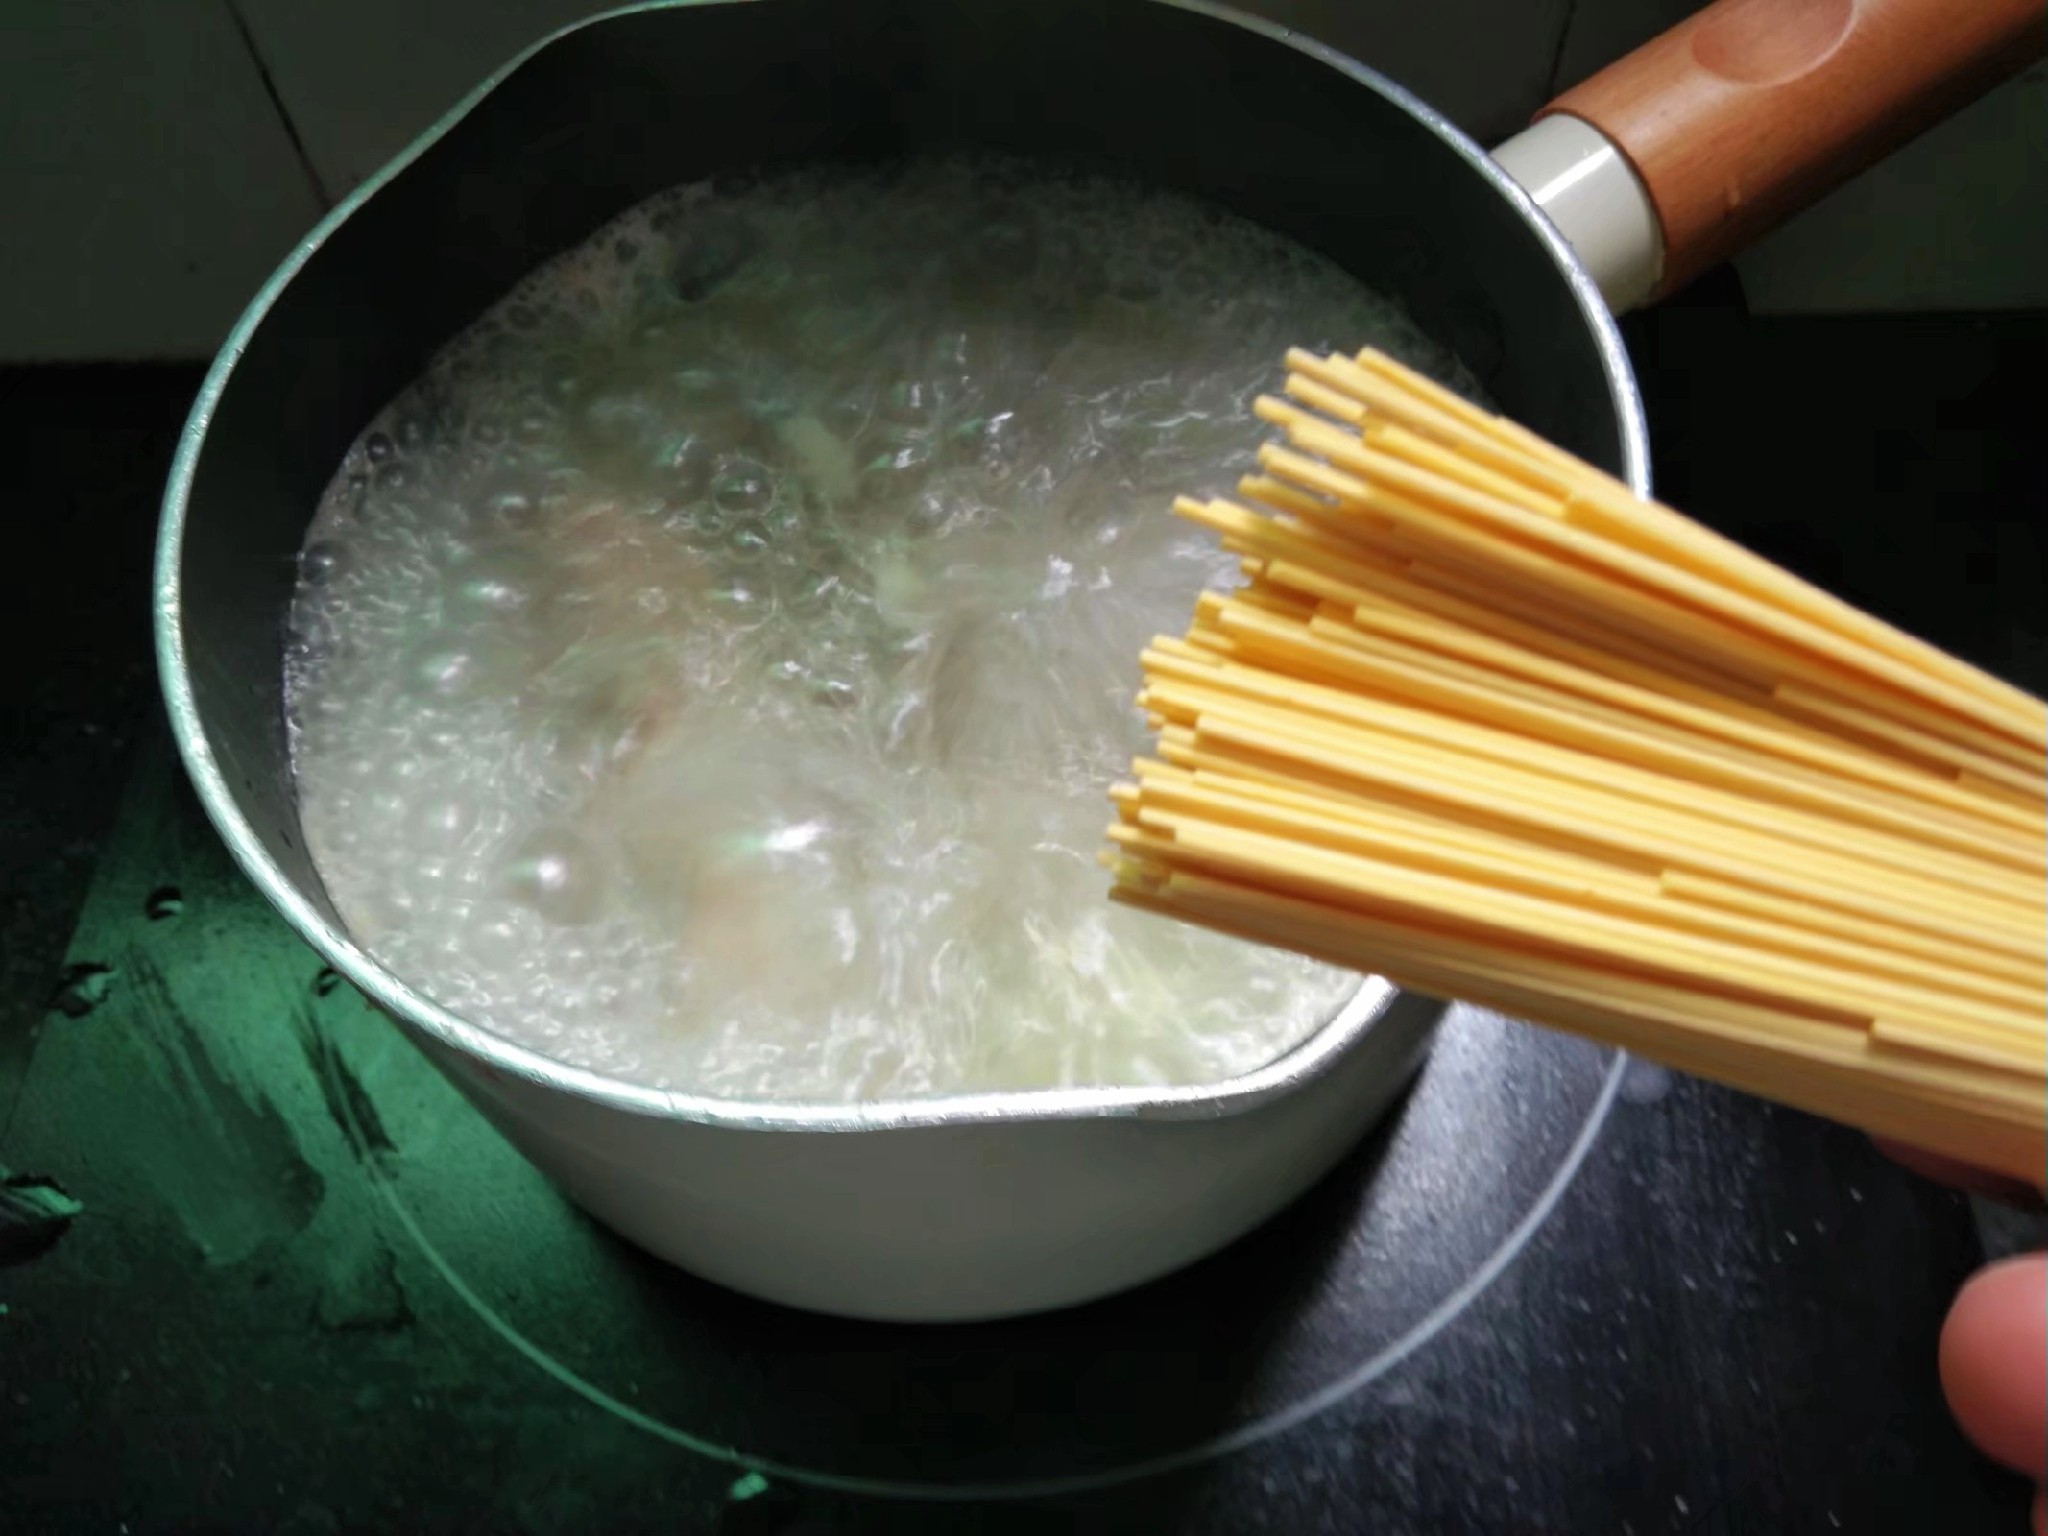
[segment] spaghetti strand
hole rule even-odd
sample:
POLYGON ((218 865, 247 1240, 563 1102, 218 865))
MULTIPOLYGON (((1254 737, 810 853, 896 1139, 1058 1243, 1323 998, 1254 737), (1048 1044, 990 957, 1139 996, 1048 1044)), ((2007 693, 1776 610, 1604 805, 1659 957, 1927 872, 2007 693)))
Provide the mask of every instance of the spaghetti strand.
POLYGON ((1140 663, 1158 750, 1116 789, 1107 863, 1117 902, 1511 1013, 1877 1133, 2038 1181, 2048 1163, 2047 709, 2040 700, 1858 610, 1383 356, 1294 353, 1284 393, 1257 406, 1286 440, 1264 446, 1236 501, 1180 499, 1176 512, 1215 531, 1242 562, 1242 589, 1203 595, 1186 635, 1156 640, 1140 663))

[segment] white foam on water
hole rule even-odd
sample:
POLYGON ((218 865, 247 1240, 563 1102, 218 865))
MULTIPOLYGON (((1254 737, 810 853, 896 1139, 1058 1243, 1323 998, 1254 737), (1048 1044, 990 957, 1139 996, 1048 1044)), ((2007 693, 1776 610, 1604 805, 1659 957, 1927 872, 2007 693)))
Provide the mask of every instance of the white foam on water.
POLYGON ((999 1088, 1215 1081, 1261 1065, 1314 1032, 1356 984, 1347 974, 1110 906, 1095 858, 1109 814, 1104 792, 1146 740, 1131 702, 1142 645, 1186 625, 1197 592, 1232 578, 1234 561, 1167 510, 1175 493, 1228 492, 1263 435, 1250 413, 1290 345, 1384 348, 1454 384, 1469 385, 1396 309, 1320 258, 1254 226, 1177 196, 995 161, 778 174, 735 189, 681 188, 637 208, 523 283, 383 412, 349 451, 307 532, 285 669, 293 751, 307 845, 351 934, 397 974, 463 1016, 561 1060, 641 1083, 735 1096, 838 1101, 999 1088))

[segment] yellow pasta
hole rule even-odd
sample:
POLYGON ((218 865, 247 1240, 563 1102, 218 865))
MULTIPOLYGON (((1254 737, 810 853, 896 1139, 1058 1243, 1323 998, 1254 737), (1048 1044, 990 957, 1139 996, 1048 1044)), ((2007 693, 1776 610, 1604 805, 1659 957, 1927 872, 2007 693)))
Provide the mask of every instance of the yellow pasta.
POLYGON ((2048 711, 2039 700, 1875 619, 1376 353, 1324 357, 1292 352, 1285 398, 1261 401, 1260 415, 1283 431, 1233 501, 1181 499, 1177 512, 1216 531, 1242 562, 1244 588, 1202 597, 1185 637, 1163 637, 1144 653, 1142 700, 1159 749, 1115 792, 1108 864, 1119 902, 1507 1011, 1881 1134, 2039 1182, 2048 1171, 2048 909, 2044 904, 2048 711))

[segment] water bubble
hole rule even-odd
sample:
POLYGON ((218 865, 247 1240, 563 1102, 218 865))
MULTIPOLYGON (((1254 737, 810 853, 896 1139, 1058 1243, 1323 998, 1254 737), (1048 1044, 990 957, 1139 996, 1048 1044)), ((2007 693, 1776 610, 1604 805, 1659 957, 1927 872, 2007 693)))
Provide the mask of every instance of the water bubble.
POLYGON ((904 379, 892 384, 882 395, 880 416, 884 421, 900 426, 918 427, 927 424, 939 408, 938 388, 931 381, 919 379, 904 379))
POLYGON ((299 556, 299 578, 309 586, 326 586, 344 568, 345 558, 343 547, 338 543, 328 539, 307 544, 299 556))
POLYGON ((730 391, 729 381, 721 370, 701 363, 694 363, 675 369, 669 376, 671 386, 677 394, 688 400, 704 400, 726 397, 730 391))
POLYGON ((1020 218, 999 219, 985 226, 973 239, 971 251, 963 254, 955 270, 974 274, 978 286, 1001 289, 1024 284, 1035 274, 1040 258, 1040 240, 1035 229, 1020 218))
POLYGON ((716 468, 716 455, 708 441, 701 435, 693 433, 663 440, 655 450, 654 465, 663 493, 676 501, 687 502, 701 498, 710 488, 716 468))
POLYGON ((478 822, 474 802, 458 797, 438 797, 421 801, 414 809, 411 822, 413 834, 425 848, 446 849, 459 845, 478 822))
POLYGON ((644 322, 634 331, 633 344, 636 351, 644 355, 658 354, 670 350, 680 333, 675 325, 665 320, 656 319, 644 322))
POLYGON ((864 468, 868 475, 880 477, 884 482, 897 482, 928 466, 933 456, 933 445, 929 437, 923 433, 898 427, 881 434, 880 452, 866 462, 864 468))
POLYGON ((564 926, 588 923, 598 915, 604 900, 603 872, 596 851, 584 837, 567 827, 543 828, 523 841, 506 864, 501 877, 508 896, 552 922, 564 926))
POLYGON ((454 594, 456 603, 464 609, 479 612, 505 614, 518 612, 526 606, 530 598, 529 590, 509 567, 488 566, 471 570, 459 583, 454 594))
POLYGON ((764 510, 774 500, 775 488, 773 477, 764 466, 745 460, 736 460, 724 465, 712 489, 712 499, 718 509, 726 515, 764 510))
POLYGON ((424 650, 413 663, 410 674, 416 686, 426 693, 443 698, 456 698, 468 693, 477 685, 480 670, 475 657, 465 649, 436 645, 424 650))
POLYGON ((849 445, 856 445, 869 425, 875 413, 876 397, 869 389, 850 389, 839 395, 818 412, 820 422, 839 440, 849 445))
POLYGON ((948 487, 927 487, 910 503, 906 515, 908 525, 913 532, 920 535, 941 535, 963 510, 958 500, 948 487))
POLYGON ((704 221, 679 239, 670 268, 670 281, 675 296, 686 303, 703 302, 731 281, 748 262, 755 249, 755 237, 744 221, 729 218, 704 221))
POLYGON ((755 564, 766 558, 772 551, 772 540, 765 527, 757 520, 733 527, 727 534, 724 543, 724 551, 731 561, 741 564, 755 564))
POLYGON ((493 970, 512 964, 530 950, 529 939, 517 922, 507 917, 480 923, 468 932, 466 945, 470 958, 478 965, 493 970))
POLYGON ((759 622, 763 616, 763 594, 756 588, 744 582, 734 581, 715 586, 705 594, 706 606, 731 622, 759 622))
POLYGON ((394 426, 392 435, 398 448, 406 454, 416 453, 444 434, 425 411, 410 411, 401 415, 394 426))
POLYGON ((586 426, 602 441, 617 446, 630 446, 659 438, 667 422, 658 404, 636 388, 620 387, 598 392, 591 397, 583 410, 586 426))
POLYGON ((955 327, 942 331, 932 341, 928 354, 930 364, 936 372, 955 385, 965 387, 978 375, 985 373, 984 363, 991 360, 986 355, 994 350, 972 330, 955 327))
POLYGON ((587 511, 591 495, 591 489, 586 477, 572 465, 551 466, 542 477, 537 509, 539 520, 550 523, 562 522, 587 511))
POLYGON ((1128 304, 1139 305, 1151 304, 1161 294, 1161 283, 1158 272, 1141 268, 1121 273, 1111 282, 1110 291, 1114 297, 1128 304))

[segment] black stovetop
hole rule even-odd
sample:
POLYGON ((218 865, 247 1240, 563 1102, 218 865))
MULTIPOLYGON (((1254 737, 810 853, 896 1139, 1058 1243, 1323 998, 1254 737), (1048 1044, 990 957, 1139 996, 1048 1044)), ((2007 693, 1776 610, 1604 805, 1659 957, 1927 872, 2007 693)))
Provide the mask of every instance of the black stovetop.
MULTIPOLYGON (((1062 1315, 964 1329, 883 1327, 807 1317, 736 1297, 652 1262, 585 1221, 497 1139, 396 1033, 322 970, 231 868, 175 768, 147 676, 145 577, 156 487, 197 370, 164 368, 0 373, 0 449, 28 478, 13 511, 31 552, 0 573, 9 627, 0 785, 0 1172, 43 1217, 0 1228, 0 1530, 672 1530, 763 1536, 848 1532, 1282 1533, 2022 1530, 2027 1492, 1971 1455, 1941 1409, 1933 1344, 1949 1296, 1986 1251, 2040 1235, 1907 1177, 1850 1133, 1475 1011, 1455 1010, 1416 1088, 1381 1130, 1301 1204, 1214 1260, 1134 1294, 1062 1315)), ((2037 690, 2048 683, 2040 517, 2048 501, 2048 322, 2039 316, 1753 321, 1725 278, 1631 325, 1666 497, 1857 601, 2037 690)))

